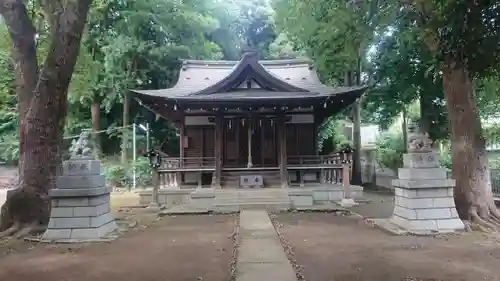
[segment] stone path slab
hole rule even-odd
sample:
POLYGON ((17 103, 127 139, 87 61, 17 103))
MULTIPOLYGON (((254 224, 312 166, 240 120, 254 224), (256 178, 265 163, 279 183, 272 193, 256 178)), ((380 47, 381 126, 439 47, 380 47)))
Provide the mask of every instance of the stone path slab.
POLYGON ((240 244, 238 250, 236 269, 236 281, 259 281, 263 280, 284 281, 297 281, 296 275, 284 251, 266 210, 242 210, 240 214, 240 244))

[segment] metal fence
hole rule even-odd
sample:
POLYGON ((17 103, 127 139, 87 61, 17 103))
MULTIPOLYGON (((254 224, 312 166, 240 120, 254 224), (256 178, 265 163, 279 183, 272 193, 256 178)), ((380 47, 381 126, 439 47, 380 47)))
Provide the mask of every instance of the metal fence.
POLYGON ((493 193, 495 197, 500 197, 500 169, 490 169, 491 182, 492 188, 493 193))
MULTIPOLYGON (((490 169, 490 174, 492 190, 494 196, 496 197, 500 197, 500 169, 490 169)), ((447 177, 449 178, 453 178, 451 170, 448 170, 447 173, 447 177)))

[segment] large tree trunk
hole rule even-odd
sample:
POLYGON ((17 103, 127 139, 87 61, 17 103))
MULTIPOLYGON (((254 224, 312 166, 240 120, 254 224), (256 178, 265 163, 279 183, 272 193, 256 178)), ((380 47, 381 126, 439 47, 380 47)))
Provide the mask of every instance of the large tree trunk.
POLYGON ((443 79, 445 94, 447 102, 449 120, 451 129, 452 157, 452 164, 453 176, 457 182, 455 189, 455 199, 457 210, 461 219, 471 221, 484 226, 492 226, 498 216, 498 212, 495 206, 492 193, 487 158, 485 151, 485 140, 482 134, 482 128, 476 105, 476 98, 471 79, 467 70, 451 62, 443 66, 443 79))
POLYGON ((101 105, 99 100, 96 99, 92 102, 91 107, 92 131, 93 131, 94 153, 97 156, 99 156, 101 152, 100 150, 101 144, 101 139, 99 134, 100 128, 100 105, 101 105))
MULTIPOLYGON (((19 167, 19 181, 23 176, 21 167, 24 160, 25 144, 24 140, 25 136, 24 124, 26 123, 26 117, 33 94, 35 88, 38 80, 38 67, 36 53, 36 44, 34 38, 36 31, 28 16, 28 12, 25 6, 8 6, 10 1, 1 1, 0 11, 5 18, 6 23, 12 23, 9 27, 10 36, 13 36, 12 45, 12 60, 14 67, 16 78, 16 91, 18 99, 19 121, 19 134, 20 144, 19 167)), ((18 5, 22 5, 22 3, 15 3, 18 5)))
POLYGON ((28 227, 19 231, 24 233, 36 225, 47 224, 50 212, 50 206, 47 194, 50 189, 54 187, 55 180, 60 171, 61 157, 60 149, 67 107, 67 91, 79 51, 81 38, 91 0, 69 1, 63 8, 55 2, 45 8, 51 25, 51 45, 42 69, 39 75, 34 71, 27 71, 26 64, 32 68, 37 65, 35 45, 35 33, 33 25, 29 19, 24 3, 20 0, 0 0, 0 11, 8 27, 13 43, 13 57, 15 64, 21 66, 16 68, 16 74, 18 86, 18 95, 26 111, 25 116, 21 122, 20 133, 23 155, 19 188, 8 196, 6 203, 2 206, 0 218, 0 229, 7 229, 0 236, 13 234, 23 226, 28 227), (33 94, 30 99, 28 93, 33 94), (36 83, 32 84, 35 79, 36 83))

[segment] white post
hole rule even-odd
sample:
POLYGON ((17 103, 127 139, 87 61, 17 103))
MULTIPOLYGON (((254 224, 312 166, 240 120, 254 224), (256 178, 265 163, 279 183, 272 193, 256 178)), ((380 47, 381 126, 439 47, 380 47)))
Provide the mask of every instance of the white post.
POLYGON ((136 125, 134 122, 132 126, 133 136, 133 173, 133 187, 135 190, 136 186, 136 166, 135 168, 136 160, 136 125))
POLYGON ((146 151, 149 152, 150 142, 150 130, 149 126, 150 127, 149 123, 146 123, 146 151))
POLYGON ((247 168, 251 168, 253 166, 252 159, 252 124, 249 118, 248 123, 248 159, 247 168))

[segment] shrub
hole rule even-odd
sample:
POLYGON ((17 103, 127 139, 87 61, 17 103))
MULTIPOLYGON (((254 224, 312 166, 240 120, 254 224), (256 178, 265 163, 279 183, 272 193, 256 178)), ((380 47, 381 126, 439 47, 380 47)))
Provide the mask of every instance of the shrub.
POLYGON ((108 184, 114 187, 124 187, 128 185, 127 169, 121 165, 119 164, 105 164, 104 166, 105 170, 105 174, 106 180, 108 184))
POLYGON ((394 170, 402 166, 403 163, 402 156, 404 152, 405 146, 403 139, 403 136, 401 132, 388 132, 382 134, 377 141, 376 148, 376 157, 380 164, 384 167, 394 170))
POLYGON ((126 167, 118 163, 104 163, 105 173, 106 179, 108 184, 114 187, 132 187, 133 183, 133 169, 135 166, 136 172, 136 187, 143 187, 148 186, 152 184, 152 171, 149 165, 149 160, 145 158, 140 158, 134 163, 128 167, 126 167))

